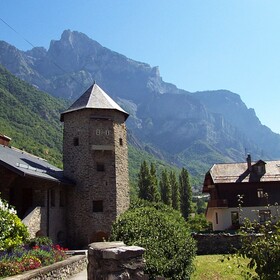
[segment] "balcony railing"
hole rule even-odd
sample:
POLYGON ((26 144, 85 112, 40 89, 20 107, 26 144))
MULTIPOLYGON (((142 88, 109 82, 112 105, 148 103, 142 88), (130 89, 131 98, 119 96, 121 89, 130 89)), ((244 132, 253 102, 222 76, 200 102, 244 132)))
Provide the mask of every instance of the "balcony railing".
POLYGON ((209 200, 208 203, 208 207, 213 207, 224 208, 228 208, 228 200, 226 199, 216 199, 214 200, 209 200))

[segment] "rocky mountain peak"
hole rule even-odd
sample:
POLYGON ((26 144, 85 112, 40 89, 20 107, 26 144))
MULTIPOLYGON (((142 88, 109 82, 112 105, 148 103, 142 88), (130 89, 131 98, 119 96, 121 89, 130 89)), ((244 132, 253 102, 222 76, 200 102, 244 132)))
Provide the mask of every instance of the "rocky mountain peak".
POLYGON ((49 50, 37 48, 27 52, 22 52, 6 43, 0 43, 0 62, 13 73, 44 91, 61 98, 76 100, 94 81, 115 100, 120 102, 131 115, 128 121, 128 126, 135 135, 144 142, 161 150, 165 154, 172 154, 172 159, 177 157, 179 164, 188 164, 201 166, 201 162, 209 164, 224 160, 243 160, 245 149, 256 156, 267 155, 263 159, 267 159, 280 157, 280 135, 276 135, 266 127, 262 126, 253 109, 248 109, 238 94, 225 90, 207 91, 192 93, 179 89, 175 85, 163 81, 160 75, 159 67, 152 67, 148 64, 134 60, 104 47, 84 34, 76 31, 65 30, 62 34, 60 39, 51 41, 49 50))

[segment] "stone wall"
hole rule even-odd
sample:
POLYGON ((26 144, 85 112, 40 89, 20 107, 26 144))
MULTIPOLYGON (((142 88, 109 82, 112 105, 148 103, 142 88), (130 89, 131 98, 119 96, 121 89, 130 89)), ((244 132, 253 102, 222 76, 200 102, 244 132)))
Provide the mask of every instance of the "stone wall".
POLYGON ((87 257, 84 255, 80 255, 76 256, 73 256, 65 260, 46 267, 41 268, 30 271, 25 272, 19 275, 8 277, 4 279, 6 280, 48 280, 59 279, 57 280, 67 279, 71 276, 85 269, 87 265, 87 257))
POLYGON ((88 244, 93 242, 102 241, 102 237, 108 237, 112 224, 120 213, 124 212, 129 207, 129 189, 127 155, 127 146, 125 121, 125 117, 123 113, 113 110, 98 110, 91 109, 87 110, 79 110, 64 115, 64 140, 63 149, 64 175, 76 182, 75 188, 69 188, 67 201, 68 211, 67 221, 69 232, 68 239, 73 248, 82 248, 88 244))
POLYGON ((198 255, 219 254, 224 254, 233 253, 238 249, 241 247, 241 236, 237 234, 218 233, 220 234, 193 234, 193 238, 196 240, 197 244, 197 253, 198 255))
POLYGON ((140 247, 134 246, 127 246, 122 242, 99 242, 97 243, 93 243, 89 245, 88 254, 88 280, 115 280, 119 279, 134 280, 147 280, 149 279, 147 275, 144 275, 143 271, 145 266, 145 262, 143 258, 144 249, 140 247))
POLYGON ((37 232, 41 230, 42 230, 41 223, 42 218, 41 220, 42 215, 46 216, 46 210, 40 207, 35 207, 22 221, 27 227, 28 231, 30 235, 30 238, 32 238, 36 237, 37 232))

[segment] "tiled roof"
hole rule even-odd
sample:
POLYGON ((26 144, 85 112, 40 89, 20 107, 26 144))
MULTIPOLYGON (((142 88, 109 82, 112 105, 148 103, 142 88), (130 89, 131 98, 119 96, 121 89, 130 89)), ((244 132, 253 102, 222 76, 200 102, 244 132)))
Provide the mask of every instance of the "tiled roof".
POLYGON ((6 168, 16 173, 21 176, 25 176, 38 177, 42 179, 47 180, 59 182, 69 184, 74 184, 66 179, 63 175, 63 170, 60 169, 50 164, 45 160, 15 148, 2 145, 0 145, 0 164, 6 168))
POLYGON ((261 161, 256 162, 252 162, 252 166, 261 162, 265 164, 265 173, 259 176, 253 171, 249 171, 247 163, 240 163, 218 164, 214 164, 209 172, 213 180, 214 184, 221 183, 249 182, 256 180, 262 182, 267 182, 280 181, 280 161, 267 161, 265 162, 261 161))
POLYGON ((103 109, 116 110, 121 112, 124 113, 125 117, 127 118, 129 114, 122 109, 110 96, 108 96, 95 82, 86 92, 69 107, 66 111, 61 114, 61 120, 63 121, 64 114, 75 111, 85 109, 103 109))

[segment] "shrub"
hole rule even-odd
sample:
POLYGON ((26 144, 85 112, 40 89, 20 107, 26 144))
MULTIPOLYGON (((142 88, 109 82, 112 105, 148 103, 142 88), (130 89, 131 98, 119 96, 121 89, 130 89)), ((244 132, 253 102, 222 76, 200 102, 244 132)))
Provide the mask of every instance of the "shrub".
MULTIPOLYGON (((280 280, 280 221, 276 222, 279 217, 279 207, 277 203, 273 206, 276 208, 276 217, 272 216, 270 209, 271 205, 266 205, 268 220, 263 223, 256 221, 252 221, 247 218, 241 219, 242 223, 241 232, 243 236, 242 241, 242 248, 238 251, 238 255, 250 259, 248 266, 250 269, 254 269, 258 276, 257 278, 248 273, 246 274, 250 279, 273 280, 280 280)), ((239 216, 242 218, 242 213, 243 195, 238 195, 239 211, 239 216)), ((268 202, 268 195, 266 192, 264 195, 268 202)), ((260 217, 258 212, 258 218, 260 217)))
POLYGON ((185 220, 179 212, 161 203, 150 203, 146 201, 136 201, 128 211, 121 215, 113 226, 110 239, 123 241, 126 245, 136 245, 146 248, 145 254, 146 266, 145 272, 150 275, 150 279, 154 279, 158 275, 163 276, 169 279, 189 279, 193 269, 193 261, 196 249, 195 243, 188 230, 185 220))
POLYGON ((0 251, 3 250, 22 244, 27 238, 28 236, 28 232, 26 227, 21 221, 16 214, 16 212, 12 207, 8 205, 8 203, 0 198, 0 251))
POLYGON ((31 248, 35 247, 36 246, 40 246, 44 245, 48 246, 52 246, 53 244, 52 240, 48 237, 42 236, 38 237, 37 237, 27 240, 27 242, 25 244, 29 246, 31 248))
POLYGON ((189 217, 187 223, 189 227, 192 232, 196 232, 209 230, 210 226, 210 224, 206 219, 204 214, 197 214, 193 217, 189 217))
MULTIPOLYGON (((259 277, 256 279, 267 280, 273 280, 280 279, 280 223, 273 224, 269 221, 262 225, 258 223, 245 220, 244 226, 242 228, 243 237, 242 242, 242 247, 239 253, 242 257, 251 259, 250 260, 248 267, 255 270, 259 277)), ((251 277, 252 280, 257 278, 251 277)))

